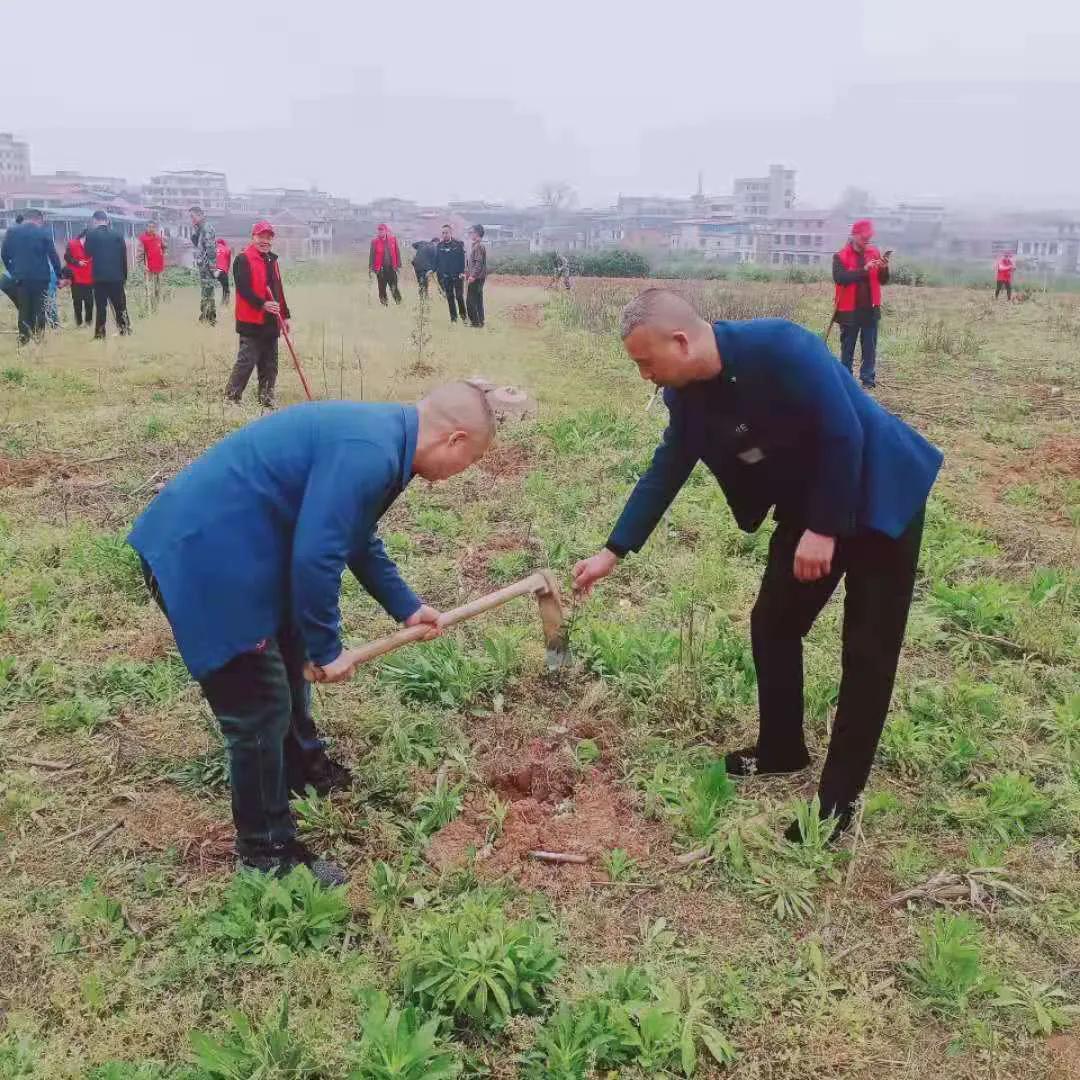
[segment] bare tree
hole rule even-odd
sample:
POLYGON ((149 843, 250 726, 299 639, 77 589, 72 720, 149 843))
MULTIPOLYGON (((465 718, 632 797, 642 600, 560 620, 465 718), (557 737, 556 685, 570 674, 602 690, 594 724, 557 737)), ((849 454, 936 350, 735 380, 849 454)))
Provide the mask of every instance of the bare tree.
POLYGON ((549 212, 557 212, 573 205, 576 200, 576 194, 573 188, 565 181, 552 181, 548 180, 541 184, 536 191, 540 205, 549 212))

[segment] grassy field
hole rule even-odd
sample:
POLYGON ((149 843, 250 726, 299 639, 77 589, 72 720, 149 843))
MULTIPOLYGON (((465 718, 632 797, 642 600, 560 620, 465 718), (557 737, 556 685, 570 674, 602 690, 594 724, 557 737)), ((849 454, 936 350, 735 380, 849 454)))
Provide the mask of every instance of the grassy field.
MULTIPOLYGON (((71 329, 23 352, 0 336, 0 1077, 149 1080, 153 1078, 642 1077, 1059 1079, 1080 1076, 1080 1039, 1068 1031, 1080 998, 1080 435, 1080 308, 1066 296, 996 306, 983 291, 890 289, 882 331, 879 397, 944 448, 947 462, 931 503, 919 582, 896 694, 857 836, 834 852, 813 838, 797 848, 776 837, 813 794, 815 775, 732 784, 714 765, 722 750, 752 740, 757 719, 747 626, 768 538, 739 534, 712 479, 697 471, 648 546, 571 615, 575 669, 548 676, 536 608, 523 600, 316 694, 317 717, 359 780, 354 794, 294 804, 305 838, 350 868, 347 890, 323 894, 302 877, 272 886, 233 878, 221 744, 122 537, 158 482, 257 410, 224 408, 220 394, 236 347, 230 318, 213 330, 196 325, 196 293, 181 289, 130 338, 95 343, 71 329), (532 848, 586 854, 586 864, 545 866, 527 857, 532 848)), ((540 416, 507 430, 482 466, 439 488, 414 483, 383 523, 387 545, 420 595, 443 608, 548 565, 566 586, 571 565, 599 547, 664 424, 611 329, 632 284, 579 281, 571 298, 518 282, 488 286, 489 328, 451 327, 437 302, 423 327, 410 289, 402 309, 381 310, 361 274, 342 269, 300 275, 291 286, 297 342, 318 396, 408 400, 439 380, 479 373, 530 389, 540 416)), ((830 309, 825 287, 713 283, 686 287, 711 315, 789 314, 820 330, 830 309)), ((807 640, 807 726, 820 764, 837 690, 839 603, 832 602, 807 640)), ((387 632, 389 620, 346 577, 342 608, 352 641, 387 632)), ((281 403, 299 400, 300 387, 283 354, 281 403)))

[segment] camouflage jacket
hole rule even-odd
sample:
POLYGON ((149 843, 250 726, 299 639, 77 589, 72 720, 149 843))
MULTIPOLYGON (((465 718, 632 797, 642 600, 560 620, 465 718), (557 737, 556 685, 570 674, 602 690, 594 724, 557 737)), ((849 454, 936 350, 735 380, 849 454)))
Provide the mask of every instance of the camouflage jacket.
POLYGON ((214 276, 216 271, 216 231, 212 224, 204 220, 200 225, 194 228, 191 234, 191 239, 194 250, 194 265, 202 276, 214 276))

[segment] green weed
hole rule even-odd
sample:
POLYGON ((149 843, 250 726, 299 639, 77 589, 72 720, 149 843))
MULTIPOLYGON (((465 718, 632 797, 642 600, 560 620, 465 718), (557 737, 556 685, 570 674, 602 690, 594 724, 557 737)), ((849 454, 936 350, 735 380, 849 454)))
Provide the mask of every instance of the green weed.
POLYGON ((520 657, 509 636, 495 636, 486 640, 484 652, 478 655, 466 653, 457 642, 449 638, 439 638, 416 650, 401 653, 397 658, 382 665, 381 676, 396 689, 403 699, 441 705, 448 708, 465 709, 501 690, 508 682, 520 665, 520 657))
POLYGON ((220 1040, 200 1030, 190 1034, 194 1062, 211 1080, 314 1080, 323 1074, 303 1040, 289 1030, 288 997, 283 995, 278 1007, 272 1011, 256 1026, 238 1010, 229 1010, 230 1028, 220 1040))
POLYGON ((1000 987, 995 997, 990 1003, 993 1007, 1007 1009, 1021 1016, 1029 1033, 1034 1035, 1050 1036, 1054 1031, 1070 1026, 1074 1017, 1080 1013, 1080 1009, 1063 990, 1046 983, 1038 983, 1025 980, 1000 987))
POLYGON ((603 865, 609 879, 613 882, 618 882, 632 879, 639 871, 639 867, 636 861, 623 848, 614 848, 604 856, 603 865))
POLYGON ((935 1012, 950 1014, 964 1012, 971 998, 991 990, 991 981, 983 970, 982 949, 977 924, 966 916, 936 912, 932 924, 921 931, 922 952, 919 958, 905 965, 904 972, 911 991, 935 1012))
POLYGON ((489 901, 470 899, 456 910, 424 914, 405 934, 401 942, 401 970, 403 987, 407 996, 424 1007, 452 1016, 456 1024, 470 1024, 489 1031, 501 1028, 512 1014, 537 1012, 561 964, 549 927, 539 922, 508 921, 502 911, 489 901))
POLYGON ((241 963, 284 964, 297 952, 321 949, 340 937, 349 918, 349 911, 344 888, 322 888, 306 868, 300 865, 281 878, 254 872, 240 872, 230 881, 221 909, 206 917, 204 927, 205 935, 225 959, 241 963))
POLYGON ((1016 839, 1036 829, 1044 820, 1051 806, 1050 800, 1039 794, 1030 778, 1014 773, 996 776, 975 786, 976 797, 956 800, 948 808, 949 816, 970 827, 990 832, 1005 842, 1016 839))
POLYGON ((90 698, 77 693, 74 697, 61 701, 47 707, 43 717, 43 726, 45 730, 60 733, 93 732, 107 720, 110 712, 108 703, 96 698, 90 698))
POLYGON ((436 1017, 427 1020, 414 1008, 392 1008, 386 993, 374 992, 368 995, 360 1021, 361 1036, 358 1044, 355 1069, 349 1074, 349 1080, 448 1080, 461 1074, 462 1067, 452 1047, 439 1036, 440 1018, 436 1017))

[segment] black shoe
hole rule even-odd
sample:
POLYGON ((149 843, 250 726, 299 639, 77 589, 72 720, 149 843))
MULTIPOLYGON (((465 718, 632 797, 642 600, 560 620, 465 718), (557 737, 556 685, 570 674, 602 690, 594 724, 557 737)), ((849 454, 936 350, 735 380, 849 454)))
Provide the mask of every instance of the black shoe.
POLYGON ((334 863, 316 856, 303 844, 295 840, 276 847, 246 854, 238 854, 238 868, 272 875, 278 877, 283 877, 300 865, 306 866, 319 884, 328 887, 343 886, 348 880, 348 874, 334 863))
POLYGON ((728 776, 744 777, 758 775, 776 775, 794 773, 806 768, 810 763, 810 757, 804 750, 802 756, 785 761, 770 760, 764 763, 759 760, 757 746, 752 746, 727 753, 724 758, 728 776))
POLYGON ((876 389, 876 382, 862 382, 862 388, 867 391, 871 391, 876 389))
POLYGON ((325 754, 321 754, 307 762, 302 778, 290 779, 290 794, 294 796, 304 795, 309 786, 321 797, 327 797, 331 792, 348 790, 353 787, 354 781, 351 771, 325 754))
MULTIPOLYGON (((852 822, 856 808, 855 803, 849 803, 841 807, 822 808, 819 815, 822 820, 833 818, 834 823, 830 841, 836 841, 848 830, 852 822)), ((795 818, 784 832, 785 839, 794 844, 800 844, 804 842, 804 837, 799 820, 795 818)))

